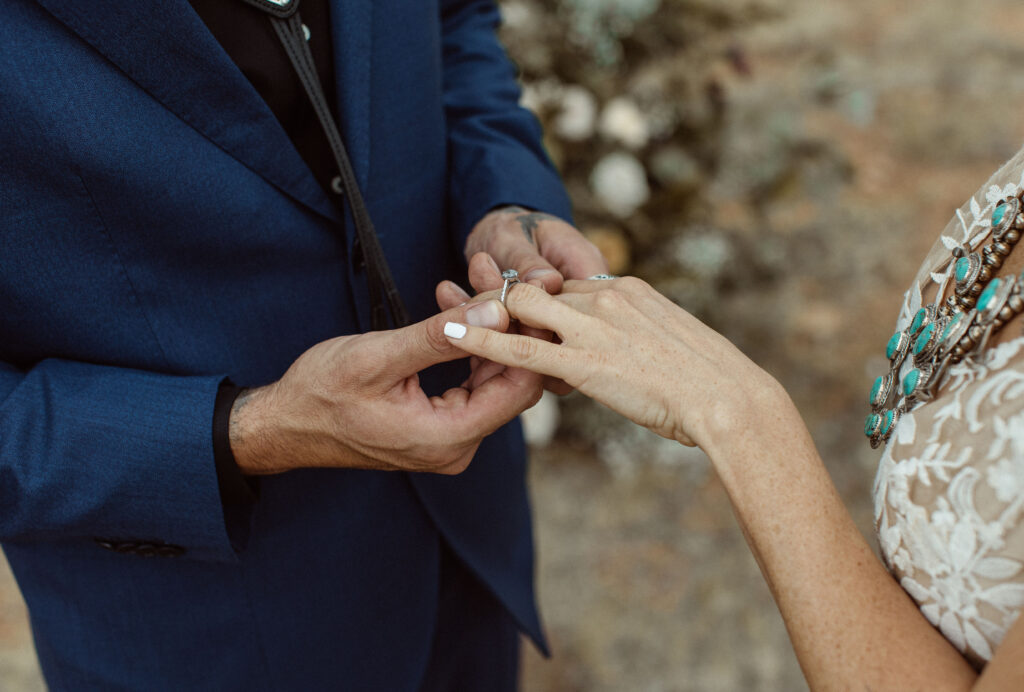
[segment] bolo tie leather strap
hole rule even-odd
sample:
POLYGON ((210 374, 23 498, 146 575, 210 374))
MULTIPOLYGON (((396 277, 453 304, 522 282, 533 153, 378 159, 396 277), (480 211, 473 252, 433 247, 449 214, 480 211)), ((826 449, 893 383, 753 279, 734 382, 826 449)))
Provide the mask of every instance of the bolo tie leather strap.
POLYGON ((341 181, 366 266, 368 288, 371 305, 371 322, 373 330, 388 329, 388 311, 396 327, 407 326, 409 317, 376 234, 341 136, 332 115, 315 67, 314 60, 304 35, 303 26, 298 13, 298 0, 287 2, 275 0, 243 0, 267 12, 270 20, 313 106, 327 139, 338 167, 341 181))

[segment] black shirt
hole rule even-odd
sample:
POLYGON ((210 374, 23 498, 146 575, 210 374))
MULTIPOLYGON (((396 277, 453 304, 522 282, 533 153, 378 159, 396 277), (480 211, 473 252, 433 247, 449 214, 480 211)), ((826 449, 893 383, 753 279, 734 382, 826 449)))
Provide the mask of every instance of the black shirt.
MULTIPOLYGON (((331 180, 337 175, 337 167, 328 142, 313 108, 266 13, 239 0, 190 0, 193 7, 213 35, 268 105, 321 186, 330 193, 331 180)), ((247 541, 251 506, 255 500, 255 486, 246 481, 236 463, 230 446, 229 425, 231 407, 242 389, 227 381, 221 385, 216 398, 212 426, 214 457, 226 527, 233 547, 239 551, 247 541)), ((320 80, 333 115, 337 119, 328 0, 302 0, 301 17, 320 80)))
MULTIPOLYGON (((213 35, 268 105, 321 185, 329 191, 331 179, 338 174, 328 142, 310 102, 265 12, 239 0, 190 0, 191 4, 213 35)), ((302 0, 300 7, 301 20, 308 29, 308 41, 325 94, 333 115, 337 119, 329 6, 328 0, 302 0)))

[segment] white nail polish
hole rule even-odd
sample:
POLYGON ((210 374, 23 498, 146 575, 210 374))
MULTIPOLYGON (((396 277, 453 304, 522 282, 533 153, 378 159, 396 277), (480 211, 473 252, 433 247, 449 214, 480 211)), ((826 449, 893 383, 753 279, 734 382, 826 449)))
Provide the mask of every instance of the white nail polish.
POLYGON ((454 322, 446 322, 444 329, 444 334, 450 338, 461 339, 466 335, 468 329, 464 325, 454 322))

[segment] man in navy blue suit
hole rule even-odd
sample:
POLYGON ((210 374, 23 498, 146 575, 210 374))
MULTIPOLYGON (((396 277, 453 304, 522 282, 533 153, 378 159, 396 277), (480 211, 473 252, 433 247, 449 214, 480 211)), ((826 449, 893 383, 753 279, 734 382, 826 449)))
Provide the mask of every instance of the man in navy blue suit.
POLYGON ((515 686, 520 631, 545 648, 533 591, 533 554, 522 439, 514 417, 538 397, 542 383, 527 373, 479 367, 471 374, 440 333, 447 319, 505 328, 493 304, 459 305, 469 297, 448 279, 467 275, 477 291, 500 286, 499 266, 557 292, 564 278, 582 278, 605 270, 599 253, 571 226, 568 200, 542 148, 536 120, 519 106, 515 74, 495 37, 497 7, 485 0, 303 0, 301 10, 313 62, 391 272, 414 325, 372 332, 367 262, 318 119, 259 5, 288 6, 284 0, 161 0, 8 0, 0 33, 0 282, 0 539, 27 603, 41 665, 51 689, 379 690, 510 689, 515 686))

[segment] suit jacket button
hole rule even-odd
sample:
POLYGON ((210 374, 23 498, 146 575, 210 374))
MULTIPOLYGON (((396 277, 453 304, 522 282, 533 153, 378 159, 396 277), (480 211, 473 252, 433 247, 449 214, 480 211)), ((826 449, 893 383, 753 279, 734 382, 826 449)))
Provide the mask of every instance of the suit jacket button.
POLYGON ((164 545, 158 547, 158 554, 162 557, 178 557, 186 552, 185 548, 175 545, 164 545))
POLYGON ((93 541, 105 549, 124 554, 131 554, 146 557, 176 557, 185 553, 186 549, 181 546, 159 542, 121 541, 97 537, 93 541))

